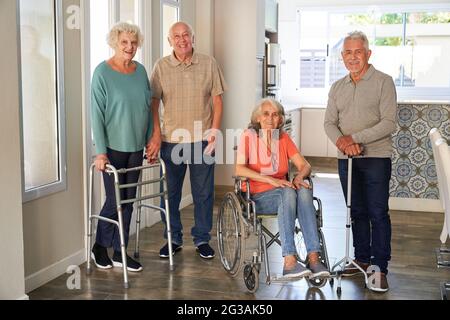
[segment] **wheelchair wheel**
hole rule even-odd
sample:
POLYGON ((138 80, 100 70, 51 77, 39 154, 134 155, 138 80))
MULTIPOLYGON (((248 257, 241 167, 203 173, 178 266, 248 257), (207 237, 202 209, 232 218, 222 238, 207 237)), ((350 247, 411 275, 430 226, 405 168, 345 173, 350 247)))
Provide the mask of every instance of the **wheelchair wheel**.
POLYGON ((307 261, 307 252, 305 243, 302 231, 301 230, 300 225, 297 219, 296 219, 295 223, 294 236, 294 242, 296 247, 297 255, 297 260, 305 265, 306 265, 307 261))
POLYGON ((242 210, 239 201, 234 193, 228 191, 219 209, 217 223, 217 228, 218 248, 222 264, 225 270, 233 276, 235 276, 239 271, 244 237, 242 233, 242 210))
POLYGON ((259 273, 258 269, 256 265, 248 264, 244 267, 243 278, 244 276, 244 282, 247 288, 251 293, 255 293, 259 287, 259 273))

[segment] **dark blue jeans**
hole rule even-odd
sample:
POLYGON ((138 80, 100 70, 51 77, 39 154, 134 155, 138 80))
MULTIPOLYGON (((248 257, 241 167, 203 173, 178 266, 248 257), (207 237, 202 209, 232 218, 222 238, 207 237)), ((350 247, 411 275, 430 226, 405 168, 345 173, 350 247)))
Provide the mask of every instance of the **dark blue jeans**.
MULTIPOLYGON (((185 177, 187 166, 189 166, 191 188, 194 204, 194 215, 195 223, 191 233, 195 246, 208 243, 211 239, 210 232, 212 228, 214 196, 214 153, 211 157, 203 154, 208 142, 203 142, 183 144, 176 144, 163 142, 161 146, 161 157, 165 162, 167 169, 167 180, 169 196, 170 220, 172 232, 172 242, 178 245, 182 245, 183 241, 183 227, 181 222, 179 206, 181 201, 183 182, 185 177)), ((161 214, 162 220, 166 223, 165 215, 161 214)), ((164 232, 164 236, 167 240, 167 227, 164 232)), ((163 200, 160 206, 165 207, 163 200)))
MULTIPOLYGON (((355 158, 353 162, 351 216, 352 220, 353 245, 355 249, 355 259, 361 262, 377 265, 383 273, 387 273, 388 262, 391 258, 391 224, 388 205, 389 195, 389 183, 391 176, 391 158, 355 158)), ((345 198, 347 199, 347 186, 348 160, 339 160, 339 175, 345 198)))
MULTIPOLYGON (((119 232, 117 226, 103 221, 98 221, 96 241, 98 245, 108 248, 112 246, 116 252, 121 252, 119 232)), ((135 152, 121 152, 108 149, 107 154, 110 164, 117 169, 138 167, 142 165, 143 161, 143 151, 135 152)), ((100 216, 114 220, 118 220, 114 181, 114 175, 109 175, 103 172, 103 178, 106 195, 106 199, 103 207, 100 213, 100 216)), ((133 204, 126 204, 122 206, 123 225, 125 242, 126 247, 128 244, 129 230, 133 209, 133 204)), ((119 180, 120 184, 125 184, 136 183, 139 178, 140 171, 135 172, 130 172, 126 174, 119 174, 119 180)), ((121 200, 132 199, 136 197, 136 188, 129 188, 125 189, 121 189, 121 200)))

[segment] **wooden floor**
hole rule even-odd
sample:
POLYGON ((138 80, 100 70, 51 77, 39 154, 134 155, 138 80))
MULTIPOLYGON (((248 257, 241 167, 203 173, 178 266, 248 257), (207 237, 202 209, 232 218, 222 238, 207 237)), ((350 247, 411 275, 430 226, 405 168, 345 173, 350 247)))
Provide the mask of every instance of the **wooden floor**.
MULTIPOLYGON (((197 254, 191 240, 190 230, 193 225, 193 207, 191 206, 181 211, 184 228, 184 249, 173 257, 177 268, 170 273, 168 260, 159 258, 158 253, 160 248, 164 243, 162 236, 163 227, 161 223, 147 229, 142 233, 141 246, 141 262, 144 267, 143 272, 137 274, 129 273, 131 288, 127 290, 123 289, 121 269, 103 271, 95 268, 88 278, 85 273, 85 264, 81 266, 81 290, 69 290, 67 286, 68 274, 62 276, 29 294, 30 299, 36 300, 47 299, 92 299, 107 300, 142 299, 247 300, 272 299, 295 300, 385 300, 411 299, 430 300, 441 300, 440 287, 441 282, 450 280, 450 269, 437 269, 435 251, 440 244, 439 237, 443 222, 443 214, 434 213, 391 211, 392 229, 392 259, 390 263, 388 279, 390 286, 390 292, 384 294, 374 293, 364 288, 363 276, 342 280, 342 293, 340 297, 336 294, 336 282, 333 289, 329 284, 320 289, 310 288, 305 280, 290 282, 276 282, 269 285, 265 284, 264 272, 260 277, 260 289, 254 294, 247 293, 241 273, 235 278, 230 277, 223 269, 218 256, 211 260, 203 260, 197 254)), ((337 176, 329 175, 325 176, 317 175, 314 179, 314 192, 323 202, 324 232, 331 264, 341 259, 345 253, 345 226, 346 208, 337 176)), ((279 247, 273 246, 268 253, 272 275, 280 274, 282 269, 282 259, 279 247)), ((312 161, 316 172, 334 173, 334 162, 312 161)), ((214 227, 211 244, 216 250, 217 240, 214 227)), ((215 215, 222 196, 217 191, 216 198, 215 215)), ((135 243, 131 240, 130 247, 135 243)))

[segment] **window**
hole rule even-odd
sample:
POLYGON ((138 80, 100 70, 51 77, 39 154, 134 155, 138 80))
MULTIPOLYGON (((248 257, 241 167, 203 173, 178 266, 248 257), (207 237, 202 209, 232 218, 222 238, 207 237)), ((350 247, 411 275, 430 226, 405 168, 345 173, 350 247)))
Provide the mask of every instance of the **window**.
POLYGON ((132 23, 137 25, 139 24, 138 13, 139 13, 138 0, 120 0, 120 21, 125 22, 132 23))
POLYGON ((294 64, 299 66, 296 73, 284 74, 284 83, 292 81, 296 84, 297 94, 305 96, 319 93, 324 97, 334 82, 348 73, 342 61, 341 54, 343 40, 348 33, 355 30, 361 30, 368 36, 372 53, 370 61, 377 69, 391 75, 397 87, 399 100, 443 100, 450 99, 450 61, 447 56, 450 46, 450 5, 430 6, 425 7, 415 6, 397 8, 393 7, 377 7, 349 9, 309 10, 299 10, 298 17, 299 42, 295 49, 297 53, 294 58, 300 61, 294 64))
POLYGON ((20 18, 21 90, 22 134, 24 202, 46 195, 66 189, 66 169, 64 112, 63 75, 63 44, 62 33, 63 27, 61 5, 61 1, 49 0, 20 0, 19 5, 20 18))
POLYGON ((96 67, 102 62, 108 59, 112 54, 112 50, 108 45, 106 39, 110 29, 109 22, 110 17, 109 0, 97 0, 93 1, 90 1, 90 49, 90 62, 91 68, 90 73, 92 77, 96 67))
MULTIPOLYGON (((131 23, 140 26, 142 32, 144 32, 141 25, 140 20, 140 0, 121 0, 117 3, 119 3, 119 7, 120 21, 125 22, 131 23)), ((137 55, 136 53, 135 59, 141 63, 143 62, 142 55, 142 50, 138 50, 137 55)))
POLYGON ((171 54, 172 49, 167 39, 168 35, 169 29, 173 24, 179 21, 180 4, 178 0, 161 0, 162 24, 162 38, 161 36, 162 42, 162 56, 166 56, 171 54))

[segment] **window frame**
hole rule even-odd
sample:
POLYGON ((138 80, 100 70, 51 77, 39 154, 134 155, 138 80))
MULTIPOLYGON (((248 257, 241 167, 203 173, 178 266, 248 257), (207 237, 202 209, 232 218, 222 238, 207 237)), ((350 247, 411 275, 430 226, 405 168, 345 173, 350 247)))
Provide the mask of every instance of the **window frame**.
MULTIPOLYGON (((312 6, 303 6, 297 7, 297 19, 299 36, 301 32, 300 15, 305 12, 312 11, 325 11, 329 14, 347 13, 345 14, 370 12, 377 11, 381 13, 398 12, 402 13, 423 12, 450 11, 450 4, 446 3, 434 3, 436 4, 419 5, 421 4, 401 5, 382 5, 378 6, 370 5, 363 5, 348 7, 344 7, 328 6, 324 7, 312 6)), ((398 102, 419 102, 423 101, 444 102, 450 101, 450 86, 445 88, 433 87, 396 87, 398 102)), ((324 88, 300 88, 300 82, 298 85, 298 91, 294 92, 286 92, 285 97, 290 101, 295 99, 294 96, 299 96, 302 103, 321 104, 326 104, 331 84, 328 83, 329 71, 325 74, 326 83, 324 88)), ((329 69, 329 58, 327 55, 326 70, 329 69)), ((298 37, 298 45, 300 48, 300 37, 298 37)), ((298 57, 300 60, 300 52, 298 52, 298 57)), ((329 23, 326 30, 330 29, 329 23)), ((330 19, 328 17, 328 24, 330 19)))
POLYGON ((54 8, 54 18, 53 22, 55 27, 55 62, 56 91, 57 125, 58 133, 57 135, 59 180, 53 182, 49 184, 44 185, 26 190, 25 187, 25 181, 24 166, 25 162, 24 155, 23 116, 23 105, 22 70, 21 65, 22 61, 21 54, 21 27, 20 0, 16 2, 18 15, 17 19, 18 41, 19 86, 20 98, 20 107, 21 147, 22 189, 22 201, 25 203, 47 196, 63 191, 67 190, 67 165, 65 107, 64 76, 64 20, 63 5, 61 0, 53 0, 54 8))

